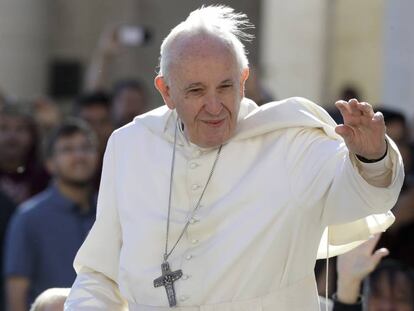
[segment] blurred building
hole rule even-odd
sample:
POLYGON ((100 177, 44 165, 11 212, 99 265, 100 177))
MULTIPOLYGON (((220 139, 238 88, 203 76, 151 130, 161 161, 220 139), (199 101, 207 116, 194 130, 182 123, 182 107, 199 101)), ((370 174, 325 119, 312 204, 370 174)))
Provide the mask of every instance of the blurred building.
POLYGON ((263 71, 267 88, 276 92, 280 98, 299 95, 307 97, 324 105, 331 105, 346 87, 354 87, 360 94, 362 99, 374 104, 379 103, 402 110, 410 120, 414 120, 414 38, 412 34, 413 22, 411 15, 414 10, 414 2, 410 0, 387 1, 383 0, 297 0, 293 1, 273 0, 262 0, 260 65, 263 71))
MULTIPOLYGON (((47 93, 62 100, 77 92, 82 86, 83 75, 93 54, 101 33, 108 26, 121 24, 145 27, 149 33, 149 39, 140 46, 125 47, 122 51, 122 55, 116 59, 111 72, 113 81, 126 77, 130 78, 134 77, 145 82, 149 91, 149 96, 153 106, 162 105, 162 99, 152 86, 158 64, 159 50, 162 40, 174 26, 186 17, 189 12, 203 5, 216 4, 218 1, 184 0, 175 1, 155 0, 70 0, 1 0, 0 7, 0 85, 7 95, 29 97, 47 93)), ((247 13, 252 22, 259 27, 260 1, 238 0, 221 1, 239 11, 247 13)), ((256 60, 258 55, 257 49, 259 42, 258 38, 253 43, 248 45, 252 62, 256 60)), ((253 33, 259 33, 255 29, 253 33)))
MULTIPOLYGON (((345 87, 355 87, 360 93, 362 99, 375 103, 383 103, 403 110, 409 118, 414 118, 414 105, 412 101, 414 89, 414 37, 411 33, 412 21, 410 15, 414 10, 414 2, 410 0, 296 0, 292 1, 276 0, 251 1, 247 0, 224 0, 220 2, 248 14, 255 27, 256 40, 247 45, 250 61, 260 69, 266 88, 279 98, 291 96, 304 96, 324 105, 334 102, 345 87)), ((173 26, 186 17, 190 11, 202 5, 214 4, 218 1, 184 0, 171 1, 159 0, 70 0, 1 0, 0 5, 0 86, 7 94, 25 97, 48 93, 65 98, 81 89, 83 73, 92 55, 100 34, 106 26, 120 23, 144 26, 150 33, 149 39, 141 46, 126 48, 114 65, 112 77, 114 81, 122 77, 135 77, 145 81, 150 91, 149 96, 153 106, 161 105, 161 99, 151 85, 156 71, 161 41, 173 26)))

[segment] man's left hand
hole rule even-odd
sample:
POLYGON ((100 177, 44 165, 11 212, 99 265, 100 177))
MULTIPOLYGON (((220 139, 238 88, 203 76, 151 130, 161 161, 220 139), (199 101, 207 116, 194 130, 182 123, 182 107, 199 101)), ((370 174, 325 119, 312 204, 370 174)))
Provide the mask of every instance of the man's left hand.
POLYGON ((347 102, 342 100, 336 102, 335 104, 343 117, 345 123, 338 125, 335 129, 336 133, 342 136, 350 152, 358 155, 370 160, 379 159, 385 154, 387 146, 386 147, 385 135, 386 129, 383 116, 381 112, 374 113, 372 106, 365 102, 359 102, 355 99, 352 99, 347 102))

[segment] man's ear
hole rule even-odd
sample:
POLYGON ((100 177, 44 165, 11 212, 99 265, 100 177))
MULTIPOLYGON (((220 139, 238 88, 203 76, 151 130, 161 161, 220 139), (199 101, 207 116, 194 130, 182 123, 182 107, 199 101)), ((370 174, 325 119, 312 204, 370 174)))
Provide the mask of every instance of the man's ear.
POLYGON ((245 85, 245 83, 249 76, 249 68, 244 68, 241 74, 240 84, 240 88, 241 96, 244 97, 245 85))
POLYGON ((157 75, 154 80, 154 84, 156 88, 160 93, 165 103, 170 109, 174 109, 175 107, 175 105, 172 100, 170 95, 170 91, 169 87, 166 82, 165 78, 163 76, 157 75))

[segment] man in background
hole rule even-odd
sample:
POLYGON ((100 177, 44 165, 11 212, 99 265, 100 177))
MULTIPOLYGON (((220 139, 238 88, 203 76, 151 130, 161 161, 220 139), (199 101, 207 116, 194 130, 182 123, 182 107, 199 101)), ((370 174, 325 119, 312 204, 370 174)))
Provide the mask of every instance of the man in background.
POLYGON ((76 276, 72 266, 72 262, 75 255, 90 229, 95 219, 95 202, 94 189, 92 181, 96 172, 98 156, 96 139, 91 129, 84 123, 79 120, 72 120, 63 124, 52 133, 45 147, 46 166, 53 178, 53 183, 44 191, 23 204, 12 218, 7 234, 5 246, 5 258, 6 300, 9 311, 20 311, 27 310, 30 303, 44 290, 53 287, 70 287, 76 276))
POLYGON ((103 155, 107 141, 114 128, 112 123, 111 114, 111 100, 109 94, 102 92, 92 92, 83 94, 77 99, 75 109, 75 116, 86 121, 93 130, 94 130, 98 140, 98 148, 99 154, 103 155))
POLYGON ((117 81, 113 86, 110 77, 114 75, 115 60, 120 57, 127 48, 132 46, 123 41, 120 34, 123 28, 120 26, 115 27, 109 27, 102 32, 85 77, 85 89, 89 92, 108 92, 112 93, 112 118, 115 126, 120 127, 132 121, 135 116, 142 114, 148 110, 148 104, 147 91, 144 82, 136 78, 124 78, 117 81))
POLYGON ((113 120, 116 127, 120 127, 132 121, 135 116, 142 114, 146 111, 148 107, 147 102, 147 96, 146 91, 143 84, 139 80, 133 79, 124 79, 117 82, 114 88, 112 102, 112 110, 113 120))

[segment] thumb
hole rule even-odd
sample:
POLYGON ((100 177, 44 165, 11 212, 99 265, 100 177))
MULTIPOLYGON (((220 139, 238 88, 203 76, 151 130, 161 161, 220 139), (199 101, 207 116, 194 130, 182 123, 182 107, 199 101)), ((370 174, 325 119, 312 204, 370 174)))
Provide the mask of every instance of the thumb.
POLYGON ((350 138, 352 135, 352 129, 347 126, 343 124, 342 124, 335 126, 335 132, 346 140, 350 138))
POLYGON ((376 250, 371 257, 371 264, 372 270, 370 271, 373 271, 377 266, 383 257, 389 255, 389 250, 385 248, 381 248, 377 250, 376 250))

